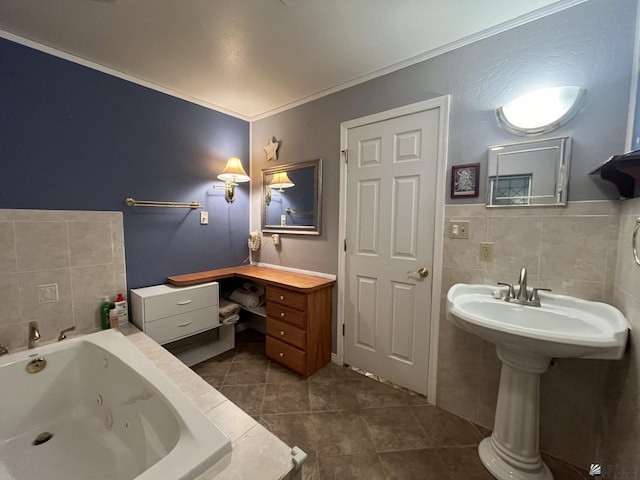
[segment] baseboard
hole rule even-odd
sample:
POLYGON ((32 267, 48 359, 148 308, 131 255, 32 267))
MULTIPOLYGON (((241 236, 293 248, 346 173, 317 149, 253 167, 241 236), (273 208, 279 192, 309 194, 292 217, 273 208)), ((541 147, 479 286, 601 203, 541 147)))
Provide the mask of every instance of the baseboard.
POLYGON ((338 356, 337 354, 333 353, 331 353, 331 362, 335 364, 340 365, 342 366, 343 364, 339 361, 338 356))

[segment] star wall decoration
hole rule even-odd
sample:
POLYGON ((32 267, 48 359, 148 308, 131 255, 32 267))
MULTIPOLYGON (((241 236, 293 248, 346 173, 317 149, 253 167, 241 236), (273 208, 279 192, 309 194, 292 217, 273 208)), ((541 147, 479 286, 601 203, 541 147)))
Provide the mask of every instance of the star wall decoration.
POLYGON ((274 138, 276 137, 269 138, 268 144, 264 148, 268 161, 275 160, 278 158, 277 154, 280 144, 281 143, 274 138))

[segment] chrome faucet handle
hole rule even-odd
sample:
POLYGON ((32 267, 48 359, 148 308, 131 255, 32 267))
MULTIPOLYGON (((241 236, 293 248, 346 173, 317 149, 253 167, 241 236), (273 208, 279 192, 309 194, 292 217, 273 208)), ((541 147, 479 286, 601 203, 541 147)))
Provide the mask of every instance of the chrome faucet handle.
POLYGON ((28 348, 31 349, 39 346, 39 342, 41 337, 38 324, 36 321, 30 321, 29 325, 28 348))
POLYGON ((499 285, 506 286, 508 287, 507 293, 504 299, 505 301, 509 301, 515 297, 515 295, 514 288, 512 284, 501 282, 496 283, 499 285))
POLYGON ((10 353, 4 344, 0 344, 0 356, 4 355, 10 353))
POLYGON ((539 291, 552 291, 551 289, 545 288, 533 288, 531 295, 529 299, 529 302, 535 306, 540 306, 540 300, 538 294, 539 291))
POLYGON ((75 326, 75 325, 62 330, 59 335, 58 340, 59 341, 61 341, 67 339, 66 333, 71 331, 75 330, 75 326))

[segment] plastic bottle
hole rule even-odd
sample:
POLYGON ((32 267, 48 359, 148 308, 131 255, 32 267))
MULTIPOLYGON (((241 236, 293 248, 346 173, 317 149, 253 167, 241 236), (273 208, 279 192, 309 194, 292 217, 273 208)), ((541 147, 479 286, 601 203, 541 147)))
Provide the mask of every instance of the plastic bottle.
POLYGON ((118 321, 118 326, 122 326, 128 323, 128 311, 127 302, 124 297, 123 293, 117 293, 117 299, 115 303, 115 307, 117 311, 118 321))
POLYGON ((109 312, 109 322, 110 328, 118 328, 118 313, 114 305, 114 308, 110 309, 109 312))
POLYGON ((101 327, 103 329, 110 329, 109 316, 109 310, 115 304, 111 303, 108 296, 104 296, 100 309, 101 327))

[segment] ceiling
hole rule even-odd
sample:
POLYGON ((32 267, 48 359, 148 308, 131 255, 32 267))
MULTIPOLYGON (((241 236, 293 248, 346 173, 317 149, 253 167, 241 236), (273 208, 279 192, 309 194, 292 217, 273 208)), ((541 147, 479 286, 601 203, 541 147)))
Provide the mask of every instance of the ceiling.
POLYGON ((42 45, 72 55, 74 60, 105 70, 203 105, 246 119, 254 119, 416 62, 442 50, 580 2, 584 0, 208 0, 1 0, 0 8, 0 35, 40 49, 42 45))

